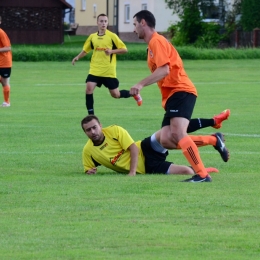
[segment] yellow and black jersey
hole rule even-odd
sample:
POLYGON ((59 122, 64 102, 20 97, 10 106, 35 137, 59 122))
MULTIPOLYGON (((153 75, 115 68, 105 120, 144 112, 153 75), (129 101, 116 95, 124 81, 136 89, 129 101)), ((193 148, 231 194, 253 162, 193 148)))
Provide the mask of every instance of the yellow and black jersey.
POLYGON ((82 156, 83 158, 84 171, 86 172, 90 169, 102 165, 114 171, 124 173, 128 173, 130 168, 130 163, 131 159, 130 155, 129 146, 134 143, 136 144, 139 150, 138 160, 138 164, 136 172, 143 174, 145 173, 144 156, 142 150, 140 146, 141 141, 134 142, 134 141, 129 134, 125 129, 119 126, 115 125, 110 126, 102 129, 105 138, 102 144, 95 146, 91 140, 89 140, 84 147, 82 156))
POLYGON ((116 34, 108 30, 107 29, 104 35, 98 35, 98 33, 94 33, 89 36, 86 41, 82 49, 87 53, 93 50, 93 53, 91 58, 89 74, 91 74, 95 76, 106 77, 116 78, 116 54, 108 55, 105 54, 104 50, 108 48, 111 49, 127 49, 125 45, 116 34))

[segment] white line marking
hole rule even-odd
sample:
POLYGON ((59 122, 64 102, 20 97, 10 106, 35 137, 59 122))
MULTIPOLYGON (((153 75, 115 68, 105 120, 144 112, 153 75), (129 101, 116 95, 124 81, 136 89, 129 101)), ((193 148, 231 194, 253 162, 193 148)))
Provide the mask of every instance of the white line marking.
MULTIPOLYGON (((241 137, 256 138, 260 138, 260 134, 250 134, 228 133, 224 132, 226 133, 221 132, 225 135, 223 136, 232 136, 241 137)), ((38 125, 16 125, 16 127, 23 128, 42 128, 42 126, 38 125)), ((148 136, 151 129, 143 129, 145 128, 136 130, 138 132, 144 132, 148 133, 147 136, 148 136)), ((199 134, 195 132, 194 133, 190 133, 190 135, 210 135, 209 133, 201 132, 201 130, 199 134)), ((51 125, 46 125, 43 127, 48 128, 57 128, 51 125)), ((4 124, 0 124, 0 127, 6 127, 8 126, 4 124)), ((154 133, 156 131, 155 129, 154 133)))
MULTIPOLYGON (((29 152, 24 151, 20 152, 14 151, 16 152, 0 151, 0 154, 4 154, 7 155, 7 154, 11 155, 20 154, 24 154, 29 155, 27 154, 39 155, 46 154, 44 155, 51 154, 49 155, 60 154, 77 154, 81 155, 81 151, 77 152, 73 151, 63 152, 49 152, 45 151, 29 152)), ((244 152, 237 151, 239 152, 233 151, 232 150, 231 154, 244 155, 259 155, 260 153, 260 152, 242 151, 244 152)), ((200 154, 216 154, 218 155, 216 151, 215 150, 211 151, 201 151, 200 149, 200 154)), ((169 150, 169 153, 172 154, 177 154, 182 153, 181 150, 169 150)))
MULTIPOLYGON (((237 85, 252 84, 260 84, 260 80, 258 83, 257 81, 251 82, 250 81, 246 82, 240 82, 242 81, 237 82, 231 81, 233 82, 192 82, 196 85, 200 84, 205 85, 203 84, 212 85, 222 85, 233 84, 237 85)), ((80 86, 85 85, 85 82, 81 82, 83 83, 76 83, 78 84, 72 83, 51 83, 35 84, 35 86, 80 86)), ((129 83, 120 82, 120 85, 129 85, 129 83)))
POLYGON ((226 136, 232 136, 245 137, 256 138, 260 138, 260 134, 237 134, 227 133, 223 133, 225 137, 226 136))
POLYGON ((38 155, 47 154, 52 154, 50 155, 57 154, 80 154, 81 156, 81 151, 79 152, 70 151, 66 152, 50 152, 42 151, 32 152, 28 152, 24 151, 20 152, 15 151, 15 152, 0 151, 0 154, 33 154, 35 155, 40 154, 38 155))
MULTIPOLYGON (((221 131, 217 131, 223 133, 224 136, 232 136, 243 137, 256 138, 260 138, 260 134, 249 134, 229 133, 223 132, 220 130, 221 131)), ((193 133, 188 133, 191 135, 210 135, 209 133, 201 132, 199 134, 195 132, 193 133)))
MULTIPOLYGON (((244 152, 236 151, 238 152, 234 151, 230 151, 232 152, 229 151, 231 155, 235 154, 238 155, 259 155, 260 153, 260 152, 242 151, 244 152)), ((215 152, 217 151, 212 150, 214 151, 205 151, 199 150, 199 153, 202 154, 215 154, 219 155, 215 152)), ((169 150, 167 151, 171 154, 177 153, 175 154, 179 153, 182 153, 182 151, 180 150, 169 150)))
POLYGON ((196 85, 197 84, 206 84, 211 85, 209 84, 214 85, 219 85, 234 84, 238 85, 245 84, 259 84, 260 82, 254 82, 256 81, 252 82, 247 81, 249 82, 243 82, 239 81, 241 82, 237 82, 231 81, 233 82, 192 82, 196 85))
MULTIPOLYGON (((256 138, 260 138, 260 134, 244 134, 228 133, 220 131, 219 132, 223 133, 224 136, 232 136, 241 137, 256 138)), ((210 133, 200 132, 201 133, 192 132, 194 133, 189 133, 189 135, 211 135, 210 133)), ((150 129, 139 129, 136 131, 141 132, 145 132, 149 133, 150 129)))

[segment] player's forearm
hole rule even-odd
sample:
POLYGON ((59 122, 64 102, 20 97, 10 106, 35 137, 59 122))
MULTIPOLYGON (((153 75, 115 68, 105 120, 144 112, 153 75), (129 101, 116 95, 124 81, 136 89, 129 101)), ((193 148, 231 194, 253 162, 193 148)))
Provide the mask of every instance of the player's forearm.
POLYGON ((9 47, 6 47, 0 48, 0 52, 7 52, 11 50, 11 49, 10 45, 9 47))
POLYGON ((132 176, 136 175, 136 171, 138 163, 138 156, 139 152, 138 147, 134 144, 133 144, 129 147, 131 159, 130 160, 130 166, 129 175, 132 176))
POLYGON ((165 77, 169 74, 169 67, 168 65, 164 65, 164 66, 158 68, 150 75, 138 83, 140 85, 143 87, 156 83, 165 77))
POLYGON ((78 60, 79 59, 87 55, 87 54, 83 49, 77 56, 78 60))
POLYGON ((163 66, 158 68, 150 75, 135 85, 131 87, 130 91, 130 95, 134 95, 139 94, 140 91, 143 87, 148 86, 154 83, 156 83, 162 79, 169 74, 169 68, 168 64, 167 64, 163 66))
POLYGON ((87 54, 83 49, 77 56, 73 58, 72 63, 72 65, 74 65, 76 61, 77 61, 81 58, 85 56, 87 54))
POLYGON ((121 54, 126 53, 129 51, 127 49, 123 48, 121 49, 115 49, 111 51, 113 55, 114 54, 121 54))
POLYGON ((138 162, 138 157, 133 159, 132 157, 130 165, 129 175, 136 175, 136 171, 138 162))

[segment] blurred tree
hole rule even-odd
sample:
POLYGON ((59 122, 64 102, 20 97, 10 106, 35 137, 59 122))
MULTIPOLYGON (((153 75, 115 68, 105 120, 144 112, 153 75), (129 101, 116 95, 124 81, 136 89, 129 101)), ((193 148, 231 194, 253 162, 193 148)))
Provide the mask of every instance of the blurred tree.
POLYGON ((244 31, 251 31, 256 28, 260 28, 260 0, 240 0, 241 2, 241 24, 244 31))
POLYGON ((241 14, 241 4, 242 0, 234 0, 233 6, 233 10, 237 15, 240 14, 241 14))
MULTIPOLYGON (((175 13, 182 16, 185 10, 186 9, 192 6, 197 6, 200 12, 203 17, 214 16, 219 15, 215 12, 217 11, 215 2, 217 2, 214 0, 165 0, 165 4, 166 3, 168 8, 171 9, 173 9, 173 13, 175 13)), ((217 18, 215 17, 210 17, 213 18, 217 18)), ((225 0, 221 0, 219 1, 223 1, 225 0)))
POLYGON ((218 9, 215 4, 215 0, 164 0, 168 8, 172 9, 174 13, 178 14, 180 20, 176 27, 178 31, 178 44, 184 45, 187 44, 194 44, 203 33, 203 29, 202 20, 205 18, 218 18, 218 9))

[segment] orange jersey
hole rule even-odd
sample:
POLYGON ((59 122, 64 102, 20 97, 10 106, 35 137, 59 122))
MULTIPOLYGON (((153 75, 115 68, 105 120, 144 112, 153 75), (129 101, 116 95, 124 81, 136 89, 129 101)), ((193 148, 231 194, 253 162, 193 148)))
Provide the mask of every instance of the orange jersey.
POLYGON ((182 91, 186 92, 191 93, 197 96, 197 91, 195 87, 187 75, 184 69, 182 60, 179 55, 177 51, 173 46, 164 36, 160 35, 156 32, 155 32, 152 37, 149 43, 148 48, 148 53, 147 60, 148 66, 151 72, 154 72, 157 68, 168 64, 169 66, 170 73, 165 77, 159 81, 157 83, 160 89, 162 96, 162 105, 165 109, 165 104, 169 97, 173 95, 174 93, 182 91))
MULTIPOLYGON (((11 51, 6 51, 8 52, 0 52, 0 68, 11 68, 12 66, 12 55, 11 51)), ((0 30, 0 48, 7 47, 11 47, 11 44, 9 39, 6 33, 1 29, 0 30)))

